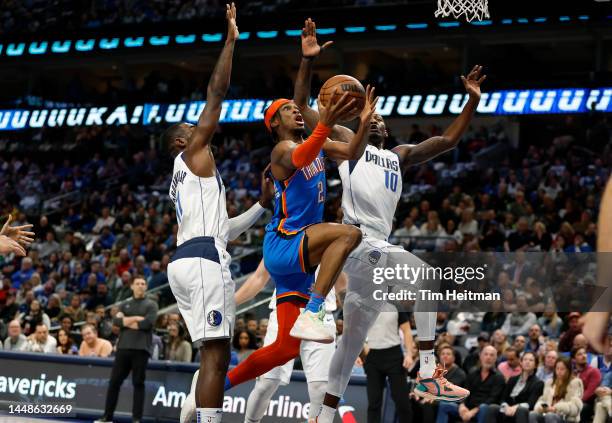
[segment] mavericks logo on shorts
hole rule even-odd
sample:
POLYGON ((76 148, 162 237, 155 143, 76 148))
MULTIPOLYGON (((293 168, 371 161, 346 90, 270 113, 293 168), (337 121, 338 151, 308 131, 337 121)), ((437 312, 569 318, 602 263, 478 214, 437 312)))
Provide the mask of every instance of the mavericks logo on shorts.
POLYGON ((207 314, 207 321, 210 326, 214 326, 215 327, 220 325, 222 321, 223 318, 221 313, 217 310, 213 310, 207 314))
POLYGON ((372 250, 368 255, 368 259, 371 264, 374 265, 380 260, 382 253, 378 250, 372 250))

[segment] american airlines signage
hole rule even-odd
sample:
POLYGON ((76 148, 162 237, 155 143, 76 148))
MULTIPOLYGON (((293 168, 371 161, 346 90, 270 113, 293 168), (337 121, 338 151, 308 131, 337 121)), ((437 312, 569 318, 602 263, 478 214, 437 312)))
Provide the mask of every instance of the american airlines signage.
MULTIPOLYGON (((202 100, 193 102, 165 104, 149 103, 137 105, 129 105, 85 107, 59 107, 32 109, 18 109, 0 110, 0 130, 16 130, 29 128, 86 126, 99 125, 135 125, 170 124, 183 121, 195 123, 206 104, 202 100)), ((483 115, 565 114, 586 113, 592 110, 604 113, 612 112, 612 88, 605 87, 592 89, 583 88, 511 90, 489 92, 483 93, 477 112, 483 115)), ((379 112, 383 117, 426 116, 455 115, 460 113, 468 98, 467 94, 418 94, 397 96, 381 96, 378 105, 379 112)), ((220 123, 240 123, 261 121, 266 107, 270 104, 271 100, 255 99, 223 101, 220 123)))

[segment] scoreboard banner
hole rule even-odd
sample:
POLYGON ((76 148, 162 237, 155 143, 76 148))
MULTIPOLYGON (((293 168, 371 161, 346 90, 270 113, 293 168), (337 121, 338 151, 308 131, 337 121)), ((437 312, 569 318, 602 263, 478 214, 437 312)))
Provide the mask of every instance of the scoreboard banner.
MULTIPOLYGON (((171 124, 183 121, 195 123, 205 105, 204 100, 179 103, 164 103, 124 104, 109 106, 76 106, 61 104, 53 104, 48 107, 31 109, 8 109, 0 110, 0 131, 20 130, 29 128, 93 126, 171 124)), ((612 112, 612 88, 594 88, 535 89, 483 92, 476 114, 487 115, 574 114, 594 111, 604 113, 612 112)), ((383 117, 444 116, 459 115, 469 96, 463 92, 455 94, 420 94, 380 96, 378 110, 383 117)), ((223 101, 220 123, 241 123, 262 121, 264 112, 272 100, 258 99, 240 99, 223 101)))
MULTIPOLYGON (((49 354, 12 352, 0 351, 0 415, 28 404, 48 404, 71 405, 71 416, 96 418, 102 416, 113 360, 49 354)), ((197 369, 197 365, 162 361, 150 361, 147 369, 144 417, 161 422, 174 422, 178 420, 182 403, 189 391, 193 374, 197 369)), ((301 423, 308 419, 309 403, 307 386, 303 372, 294 371, 289 385, 280 387, 273 397, 264 420, 286 423, 301 423)), ((344 398, 345 402, 340 412, 351 416, 357 422, 365 422, 367 413, 365 376, 354 376, 344 398)), ((223 408, 223 421, 230 423, 243 423, 247 398, 254 387, 254 380, 236 387, 225 393, 223 408)), ((116 413, 116 419, 131 416, 133 393, 130 376, 122 386, 116 413)), ((341 421, 338 414, 337 421, 341 421)))

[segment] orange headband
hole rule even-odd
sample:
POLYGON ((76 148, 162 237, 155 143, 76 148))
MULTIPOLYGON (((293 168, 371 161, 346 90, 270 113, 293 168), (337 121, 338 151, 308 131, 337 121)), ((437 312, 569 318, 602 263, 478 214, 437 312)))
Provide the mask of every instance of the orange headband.
POLYGON ((272 103, 266 111, 264 119, 265 126, 267 127, 268 131, 272 132, 271 123, 271 118, 275 115, 279 108, 288 103, 292 101, 288 99, 281 98, 274 101, 272 103))

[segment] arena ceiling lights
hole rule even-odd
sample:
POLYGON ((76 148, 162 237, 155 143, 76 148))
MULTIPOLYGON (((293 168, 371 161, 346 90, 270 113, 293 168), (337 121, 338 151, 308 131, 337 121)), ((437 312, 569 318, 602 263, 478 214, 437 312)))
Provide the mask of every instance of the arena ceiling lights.
MULTIPOLYGON (((0 110, 0 130, 17 130, 31 128, 130 124, 135 125, 168 124, 184 121, 196 123, 206 102, 192 102, 167 104, 151 103, 136 105, 123 105, 111 107, 54 107, 29 110, 23 109, 0 110)), ((603 113, 612 113, 612 87, 606 88, 590 89, 586 88, 496 91, 483 93, 476 113, 483 115, 571 114, 586 113, 593 109, 603 113)), ((381 115, 387 117, 436 116, 459 114, 468 98, 467 94, 431 94, 427 95, 409 95, 380 97, 378 109, 381 115)), ((220 123, 232 123, 256 122, 263 120, 263 112, 272 100, 252 99, 228 100, 223 102, 220 123)))
MULTIPOLYGON (((94 37, 70 40, 41 40, 25 42, 8 42, 0 43, 0 57, 33 57, 47 55, 79 54, 91 52, 113 51, 119 49, 130 50, 144 48, 159 47, 163 48, 186 45, 216 43, 222 41, 224 35, 220 32, 214 33, 176 35, 113 37, 94 37)), ((576 23, 590 20, 590 16, 586 15, 572 16, 521 18, 475 21, 468 24, 457 21, 442 21, 434 23, 420 22, 410 22, 402 25, 396 24, 365 26, 353 26, 322 28, 318 28, 317 32, 321 35, 367 33, 379 32, 384 33, 407 30, 420 30, 436 27, 444 29, 451 29, 464 26, 516 25, 554 23, 576 23)), ((272 30, 250 32, 240 32, 239 40, 266 39, 264 40, 286 37, 299 37, 302 31, 298 29, 272 30)))

